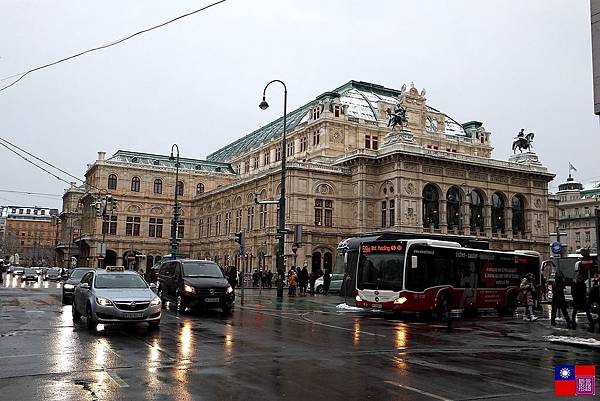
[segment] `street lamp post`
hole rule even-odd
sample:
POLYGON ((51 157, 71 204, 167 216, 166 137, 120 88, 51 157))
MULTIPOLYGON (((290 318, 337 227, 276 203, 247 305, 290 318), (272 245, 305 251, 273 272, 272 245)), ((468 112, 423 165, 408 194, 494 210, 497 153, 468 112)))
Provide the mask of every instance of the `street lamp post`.
POLYGON ((281 146, 281 187, 279 203, 279 217, 277 233, 278 239, 278 243, 276 263, 277 273, 277 297, 282 299, 283 295, 284 264, 285 228, 285 208, 286 204, 285 193, 286 163, 286 150, 287 110, 287 88, 284 82, 276 79, 268 82, 263 91, 263 99, 259 106, 263 111, 270 106, 266 101, 266 91, 269 85, 275 82, 280 83, 284 89, 283 131, 281 146))
POLYGON ((175 166, 176 166, 175 194, 174 198, 174 202, 173 221, 171 229, 171 258, 175 260, 178 249, 177 234, 180 213, 178 203, 179 181, 178 177, 179 171, 179 160, 180 156, 179 149, 177 144, 173 144, 171 149, 171 153, 169 159, 170 161, 176 160, 175 166), (177 150, 176 157, 174 157, 173 149, 177 150))

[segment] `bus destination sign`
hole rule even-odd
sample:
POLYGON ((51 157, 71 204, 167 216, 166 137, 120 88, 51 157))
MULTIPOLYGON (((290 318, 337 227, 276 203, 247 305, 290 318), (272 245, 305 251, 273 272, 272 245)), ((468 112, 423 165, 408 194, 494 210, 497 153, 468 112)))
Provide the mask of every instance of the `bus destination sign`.
POLYGON ((402 243, 384 243, 378 242, 380 243, 368 243, 362 244, 361 249, 361 253, 365 254, 370 253, 396 253, 403 252, 404 248, 402 243))

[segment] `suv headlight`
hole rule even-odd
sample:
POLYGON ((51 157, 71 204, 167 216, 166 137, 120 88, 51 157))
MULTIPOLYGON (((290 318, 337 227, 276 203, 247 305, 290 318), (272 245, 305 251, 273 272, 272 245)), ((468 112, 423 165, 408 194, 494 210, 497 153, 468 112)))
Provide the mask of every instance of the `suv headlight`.
POLYGON ((150 306, 156 306, 161 304, 161 301, 159 297, 155 297, 150 303, 150 306))
POLYGON ((74 285, 72 284, 67 283, 65 284, 64 285, 64 289, 73 289, 74 287, 74 285))
POLYGON ((399 299, 394 300, 394 304, 402 304, 406 302, 407 300, 407 298, 403 296, 401 297, 397 298, 399 299))
POLYGON ((98 305, 103 306, 112 306, 113 304, 114 303, 110 300, 105 298, 100 297, 96 297, 96 301, 98 305))
POLYGON ((235 291, 233 290, 232 286, 228 286, 226 290, 226 293, 229 294, 235 291))
POLYGON ((195 288, 187 284, 184 284, 183 288, 184 292, 191 293, 195 293, 195 288))

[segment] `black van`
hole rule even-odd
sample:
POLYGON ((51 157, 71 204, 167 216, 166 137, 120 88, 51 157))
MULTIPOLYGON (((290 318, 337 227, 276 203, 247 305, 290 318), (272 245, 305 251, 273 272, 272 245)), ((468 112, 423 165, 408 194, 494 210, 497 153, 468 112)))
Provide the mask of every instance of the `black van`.
POLYGON ((165 305, 166 301, 174 302, 179 312, 184 312, 187 307, 220 308, 226 313, 230 313, 234 307, 235 295, 234 291, 223 274, 220 268, 216 263, 206 260, 176 259, 178 260, 163 260, 160 266, 158 274, 158 295, 165 305))

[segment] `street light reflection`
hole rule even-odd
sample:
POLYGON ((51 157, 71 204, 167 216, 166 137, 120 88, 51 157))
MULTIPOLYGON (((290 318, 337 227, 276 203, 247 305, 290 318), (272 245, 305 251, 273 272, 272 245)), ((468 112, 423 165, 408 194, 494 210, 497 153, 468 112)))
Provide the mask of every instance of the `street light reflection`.
POLYGON ((192 323, 189 321, 185 321, 182 326, 179 338, 179 353, 182 359, 189 359, 194 343, 194 338, 192 332, 192 323))
POLYGON ((353 340, 353 345, 357 346, 360 342, 360 323, 358 319, 356 319, 355 318, 353 327, 354 331, 353 340))
POLYGON ((231 361, 232 354, 233 348, 233 331, 234 333, 233 327, 230 321, 228 321, 225 326, 225 337, 224 346, 226 363, 230 363, 231 361))
POLYGON ((406 325, 399 325, 396 330, 395 343, 396 348, 406 348, 408 345, 408 334, 406 329, 406 325))
POLYGON ((106 360, 106 358, 107 346, 103 343, 101 339, 98 339, 94 344, 94 359, 95 363, 98 368, 103 368, 105 364, 106 360))

